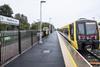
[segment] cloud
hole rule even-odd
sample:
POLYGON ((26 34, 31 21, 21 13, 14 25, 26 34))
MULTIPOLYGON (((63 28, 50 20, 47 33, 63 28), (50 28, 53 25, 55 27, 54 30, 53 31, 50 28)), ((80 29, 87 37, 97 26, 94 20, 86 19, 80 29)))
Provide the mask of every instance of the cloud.
MULTIPOLYGON (((100 1, 100 0, 46 0, 46 3, 41 6, 43 6, 42 10, 43 9, 42 15, 43 21, 49 21, 50 16, 52 19, 51 18, 51 23, 52 23, 57 27, 61 27, 65 25, 66 24, 68 24, 77 19, 81 17, 84 17, 89 18, 94 17, 99 19, 100 15, 100 6, 99 8, 100 4, 99 5, 100 1)), ((38 16, 40 16, 39 12, 40 14, 40 0, 0 0, 0 5, 1 5, 5 3, 9 4, 12 8, 14 11, 14 13, 22 13, 26 15, 27 17, 28 15, 29 22, 32 23, 34 19, 35 20, 41 18, 38 16)))

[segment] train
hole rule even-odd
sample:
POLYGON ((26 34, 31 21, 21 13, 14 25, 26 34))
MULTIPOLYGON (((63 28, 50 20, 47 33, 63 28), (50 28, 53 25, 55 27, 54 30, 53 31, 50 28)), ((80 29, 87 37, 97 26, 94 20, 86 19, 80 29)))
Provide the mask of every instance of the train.
POLYGON ((81 18, 77 20, 72 23, 67 25, 63 28, 63 32, 68 36, 68 39, 72 45, 72 46, 78 50, 82 50, 87 49, 91 50, 95 49, 99 49, 100 44, 99 46, 99 41, 100 37, 99 39, 99 33, 97 21, 84 18, 81 18))

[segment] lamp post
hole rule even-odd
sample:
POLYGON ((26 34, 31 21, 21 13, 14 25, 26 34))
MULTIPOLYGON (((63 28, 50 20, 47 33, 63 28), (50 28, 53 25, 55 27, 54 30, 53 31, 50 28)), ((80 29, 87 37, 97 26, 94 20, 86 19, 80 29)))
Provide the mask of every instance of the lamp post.
POLYGON ((40 1, 40 38, 39 42, 41 45, 42 41, 42 3, 45 3, 47 1, 40 1))
POLYGON ((51 18, 49 18, 49 35, 51 32, 51 18))

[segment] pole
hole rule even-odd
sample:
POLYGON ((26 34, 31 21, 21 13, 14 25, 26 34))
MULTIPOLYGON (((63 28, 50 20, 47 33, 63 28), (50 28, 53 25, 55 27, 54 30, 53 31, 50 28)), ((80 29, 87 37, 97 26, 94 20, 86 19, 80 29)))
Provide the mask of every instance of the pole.
MULTIPOLYGON (((1 64, 1 48, 2 44, 1 39, 2 35, 1 37, 1 28, 0 31, 0 66, 1 64)), ((1 19, 0 21, 0 26, 1 24, 1 19)))
POLYGON ((18 31, 18 49, 20 55, 21 53, 21 33, 20 28, 20 24, 19 22, 18 31))
POLYGON ((49 18, 49 35, 51 32, 51 18, 49 18))
POLYGON ((39 43, 42 44, 42 3, 45 3, 47 1, 40 1, 40 39, 39 43))
POLYGON ((41 45, 42 41, 42 2, 40 0, 40 38, 39 42, 41 45))

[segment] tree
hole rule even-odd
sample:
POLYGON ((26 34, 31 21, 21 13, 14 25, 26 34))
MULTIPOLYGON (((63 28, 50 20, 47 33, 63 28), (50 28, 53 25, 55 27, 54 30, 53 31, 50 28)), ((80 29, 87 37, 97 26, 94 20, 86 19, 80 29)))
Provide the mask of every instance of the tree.
POLYGON ((26 16, 22 14, 18 13, 19 14, 15 14, 15 19, 18 19, 20 24, 20 29, 25 30, 29 29, 30 27, 30 23, 29 25, 28 20, 26 16))
POLYGON ((0 15, 7 16, 8 17, 12 17, 13 11, 11 7, 9 5, 5 4, 1 6, 0 7, 0 15))
MULTIPOLYGON (((55 29, 53 25, 47 22, 42 22, 42 31, 45 33, 46 32, 50 33, 48 32, 52 33, 55 29)), ((32 22, 31 29, 34 30, 38 30, 39 32, 40 28, 40 22, 34 22, 33 24, 32 22)))
POLYGON ((20 24, 20 29, 24 30, 28 30, 30 28, 30 24, 25 22, 24 22, 20 24))
POLYGON ((40 22, 36 22, 31 24, 31 29, 34 30, 39 30, 39 28, 40 22))
MULTIPOLYGON (((36 23, 32 23, 31 29, 35 30, 39 30, 40 28, 39 29, 40 25, 40 22, 34 22, 36 23)), ((50 24, 47 22, 42 22, 42 31, 44 27, 48 27, 48 29, 50 24)))

